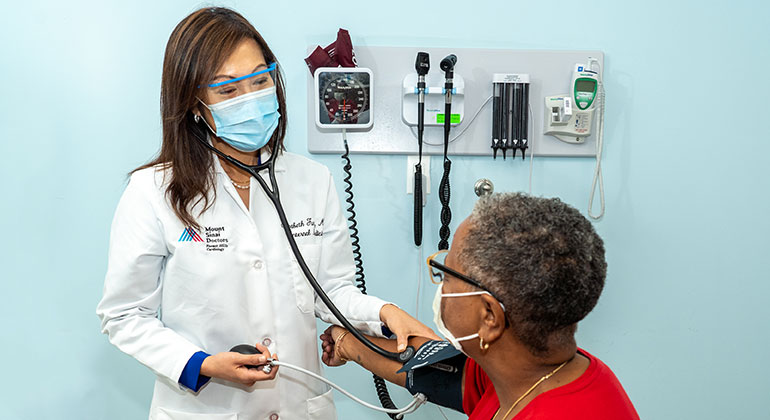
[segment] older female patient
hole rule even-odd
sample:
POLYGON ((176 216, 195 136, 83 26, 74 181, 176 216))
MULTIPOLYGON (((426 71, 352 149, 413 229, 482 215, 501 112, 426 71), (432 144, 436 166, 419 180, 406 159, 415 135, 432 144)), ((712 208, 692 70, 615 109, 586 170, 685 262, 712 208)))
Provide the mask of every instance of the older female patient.
MULTIPOLYGON (((322 335, 325 363, 333 367, 351 359, 377 374, 414 392, 424 392, 431 401, 463 411, 473 420, 571 419, 612 420, 639 419, 638 415, 617 378, 602 361, 577 346, 574 336, 578 323, 594 308, 602 290, 606 273, 603 242, 587 219, 575 209, 556 199, 537 198, 519 194, 496 194, 479 201, 470 217, 459 226, 449 251, 441 251, 428 259, 431 273, 439 282, 434 309, 436 323, 441 333, 464 354, 451 370, 452 361, 443 361, 443 369, 425 367, 405 373, 395 373, 402 365, 376 355, 338 327, 332 327, 322 335)), ((416 349, 428 341, 415 338, 409 341, 416 349)), ((395 347, 395 343, 378 338, 379 345, 395 347)))

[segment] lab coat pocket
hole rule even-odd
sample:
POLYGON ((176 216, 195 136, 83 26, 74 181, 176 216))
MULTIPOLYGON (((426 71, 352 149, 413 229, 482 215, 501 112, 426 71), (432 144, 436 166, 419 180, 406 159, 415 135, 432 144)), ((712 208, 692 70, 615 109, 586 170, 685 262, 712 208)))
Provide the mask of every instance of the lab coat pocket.
MULTIPOLYGON (((294 289, 298 308, 304 313, 309 313, 313 312, 314 306, 314 299, 315 293, 296 260, 294 262, 295 267, 294 274, 294 289)), ((304 260, 314 277, 318 276, 320 261, 320 245, 312 244, 303 244, 299 247, 304 260)))
POLYGON ((337 418, 336 408, 335 408, 332 395, 332 390, 330 390, 316 397, 311 398, 307 400, 307 409, 308 419, 313 420, 332 420, 337 418))
POLYGON ((159 407, 150 417, 150 420, 238 420, 238 414, 234 413, 212 414, 190 413, 159 407))

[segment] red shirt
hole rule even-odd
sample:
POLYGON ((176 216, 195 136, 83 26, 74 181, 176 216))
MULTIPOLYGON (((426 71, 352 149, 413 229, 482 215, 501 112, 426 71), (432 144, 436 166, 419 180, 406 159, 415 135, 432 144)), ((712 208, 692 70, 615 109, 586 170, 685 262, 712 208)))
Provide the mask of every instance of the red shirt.
MULTIPOLYGON (((537 396, 514 417, 515 420, 549 420, 553 419, 588 420, 638 420, 639 417, 627 395, 613 372, 601 361, 580 348, 580 353, 589 359, 590 364, 586 371, 577 379, 565 385, 545 392, 537 396)), ((465 366, 465 384, 463 400, 463 408, 470 420, 491 420, 500 406, 493 384, 484 371, 469 357, 465 366)))

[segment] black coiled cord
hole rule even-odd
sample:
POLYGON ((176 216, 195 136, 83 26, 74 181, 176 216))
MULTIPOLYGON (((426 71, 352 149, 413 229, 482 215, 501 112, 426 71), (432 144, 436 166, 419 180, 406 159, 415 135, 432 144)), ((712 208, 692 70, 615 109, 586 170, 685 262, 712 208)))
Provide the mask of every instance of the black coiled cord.
POLYGON ((349 149, 347 140, 344 141, 345 153, 341 156, 345 163, 343 167, 345 175, 343 181, 346 186, 344 190, 346 194, 345 201, 348 205, 347 210, 349 214, 348 218, 351 241, 356 269, 356 277, 357 287, 361 290, 363 294, 366 294, 365 277, 361 251, 361 247, 359 241, 356 217, 355 206, 353 199, 354 195, 352 190, 353 186, 351 181, 352 175, 352 167, 349 155, 349 149))
MULTIPOLYGON (((366 294, 365 278, 360 244, 359 243, 358 233, 354 201, 353 202, 354 195, 352 189, 352 168, 351 161, 349 157, 349 147, 346 139, 344 139, 345 152, 341 157, 344 161, 343 170, 345 174, 343 181, 346 186, 344 190, 346 194, 345 201, 348 205, 347 210, 349 214, 348 220, 351 240, 356 268, 356 278, 357 286, 363 294, 366 294)), ((384 379, 373 373, 373 380, 377 395, 383 408, 390 409, 397 409, 390 396, 384 379)), ((395 414, 388 414, 389 417, 395 420, 398 416, 395 414)))
POLYGON ((438 250, 445 250, 449 248, 448 239, 450 235, 449 225, 451 221, 451 210, 449 205, 450 201, 450 184, 449 179, 451 167, 451 161, 447 158, 444 159, 444 170, 439 189, 439 197, 442 207, 440 215, 441 222, 441 226, 439 231, 440 239, 438 246, 438 250))
MULTIPOLYGON (((372 374, 373 380, 377 395, 383 408, 390 409, 395 409, 397 408, 391 399, 384 379, 375 374, 372 374)), ((395 420, 398 418, 396 414, 387 413, 390 418, 395 420)))
MULTIPOLYGON (((419 101, 418 108, 418 138, 419 160, 415 166, 414 183, 414 240, 415 246, 421 246, 423 233, 423 210, 422 177, 422 169, 421 165, 423 144, 424 120, 424 103, 419 101)), ((424 90, 424 82, 423 87, 424 90)))

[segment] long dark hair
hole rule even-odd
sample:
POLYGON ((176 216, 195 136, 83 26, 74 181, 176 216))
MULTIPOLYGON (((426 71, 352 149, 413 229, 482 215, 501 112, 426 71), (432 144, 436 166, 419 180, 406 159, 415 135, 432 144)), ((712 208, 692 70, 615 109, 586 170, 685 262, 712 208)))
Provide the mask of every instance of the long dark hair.
MULTIPOLYGON (((160 101, 162 122, 162 145, 159 155, 152 161, 131 172, 158 165, 171 175, 165 193, 175 213, 185 225, 200 228, 191 210, 203 200, 202 212, 209 208, 216 196, 214 190, 216 175, 213 169, 214 156, 198 139, 206 139, 207 129, 203 121, 195 123, 193 111, 197 106, 198 86, 208 83, 219 67, 244 39, 253 39, 261 49, 267 63, 277 62, 276 58, 261 35, 242 15, 228 8, 215 7, 199 9, 180 21, 172 33, 166 47, 163 66, 160 101)), ((284 86, 279 65, 275 83, 281 118, 269 144, 278 139, 278 152, 282 151, 287 125, 284 86)))

